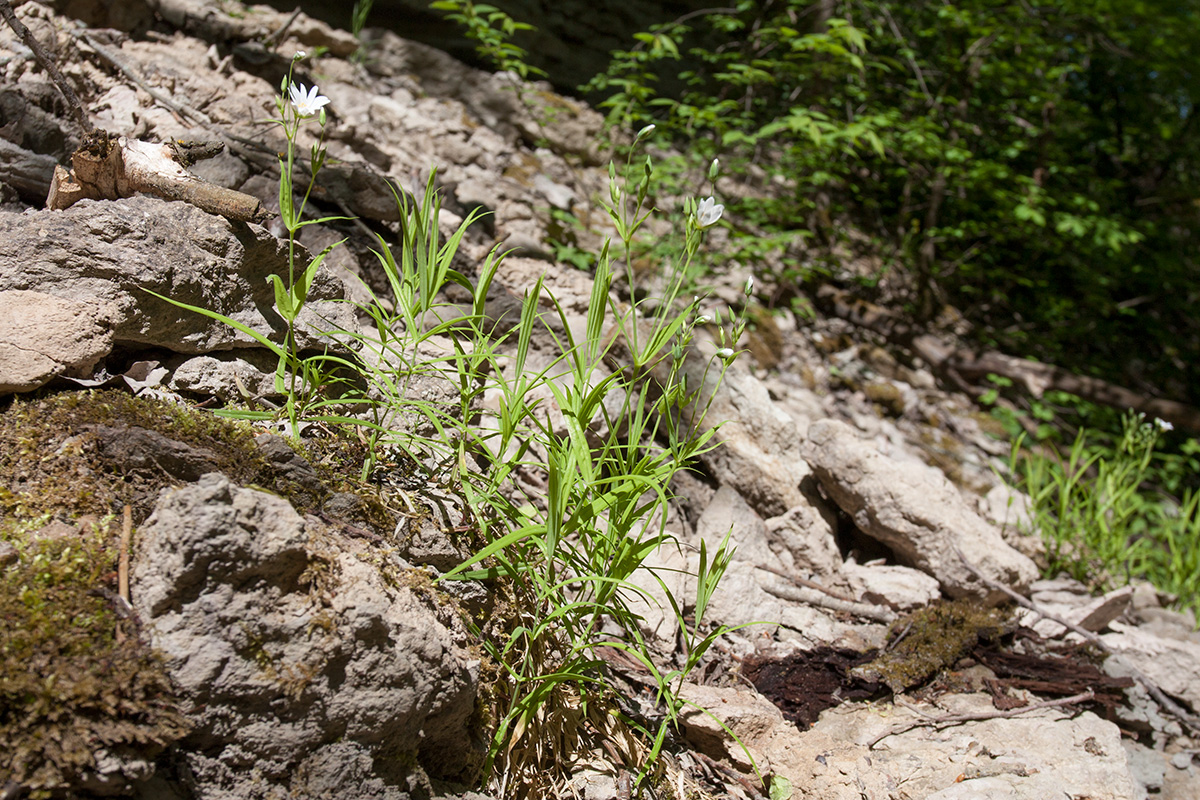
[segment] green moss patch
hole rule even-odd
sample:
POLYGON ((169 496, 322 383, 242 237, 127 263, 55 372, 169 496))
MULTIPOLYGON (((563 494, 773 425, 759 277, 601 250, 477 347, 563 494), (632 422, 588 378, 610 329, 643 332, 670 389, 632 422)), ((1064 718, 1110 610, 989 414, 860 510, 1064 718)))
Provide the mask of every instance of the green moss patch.
POLYGON ((900 693, 933 677, 969 653, 979 641, 995 639, 1005 632, 1006 618, 1003 612, 971 600, 933 603, 893 622, 889 634, 889 644, 883 653, 867 664, 854 668, 850 674, 866 682, 886 684, 894 693, 900 693))
POLYGON ((59 796, 87 782, 97 771, 95 756, 100 750, 152 760, 160 750, 187 733, 186 722, 176 706, 163 666, 138 639, 135 622, 117 613, 121 602, 115 595, 116 554, 102 530, 84 538, 32 539, 17 544, 18 559, 0 572, 0 787, 11 781, 28 789, 32 798, 59 796))

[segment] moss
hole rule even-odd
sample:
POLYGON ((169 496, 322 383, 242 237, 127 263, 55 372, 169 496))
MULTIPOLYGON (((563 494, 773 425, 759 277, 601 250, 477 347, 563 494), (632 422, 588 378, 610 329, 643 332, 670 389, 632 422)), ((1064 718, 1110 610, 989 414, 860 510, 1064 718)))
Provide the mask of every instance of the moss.
POLYGON ((17 539, 19 559, 0 574, 0 786, 12 781, 30 790, 30 797, 52 797, 70 790, 96 772, 95 755, 98 749, 133 752, 147 759, 186 733, 186 723, 177 706, 162 664, 138 638, 135 624, 115 611, 115 549, 109 546, 106 528, 100 527, 86 539, 17 539))
POLYGON ((884 653, 868 663, 850 670, 853 676, 868 682, 885 684, 896 694, 929 679, 967 654, 981 640, 992 640, 1005 632, 1007 619, 1001 612, 972 600, 957 600, 932 604, 899 619, 892 624, 889 633, 889 644, 884 653))
MULTIPOLYGON (((131 504, 136 525, 148 516, 162 489, 182 483, 162 470, 130 470, 102 456, 94 427, 142 428, 206 453, 216 469, 238 484, 260 487, 287 499, 301 512, 316 511, 330 491, 292 482, 267 461, 254 439, 263 432, 246 423, 160 401, 136 398, 122 391, 88 391, 57 394, 30 401, 16 401, 0 417, 0 534, 6 526, 48 514, 71 520, 86 514, 101 516, 120 513, 125 504, 131 504)), ((363 521, 389 531, 395 520, 372 491, 338 475, 356 474, 365 456, 365 446, 353 439, 334 436, 291 445, 311 464, 331 489, 356 493, 362 500, 363 521)))
POLYGON ((863 392, 881 414, 893 417, 901 417, 905 410, 905 404, 901 390, 893 384, 884 382, 868 383, 863 386, 863 392))

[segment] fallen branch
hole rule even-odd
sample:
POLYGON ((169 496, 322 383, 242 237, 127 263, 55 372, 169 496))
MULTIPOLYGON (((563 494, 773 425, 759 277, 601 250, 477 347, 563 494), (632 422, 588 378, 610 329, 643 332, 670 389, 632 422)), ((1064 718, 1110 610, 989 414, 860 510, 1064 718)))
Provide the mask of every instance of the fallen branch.
MULTIPOLYGON (((990 579, 975 567, 958 548, 954 550, 967 569, 989 587, 1004 593, 1020 605, 1047 619, 1062 625, 1085 639, 1110 657, 1121 655, 1106 644, 1100 636, 1061 617, 1043 609, 1010 588, 990 579)), ((1127 661, 1125 665, 1131 674, 1162 707, 1194 731, 1200 734, 1200 720, 1189 713, 1165 694, 1150 678, 1127 661)))
POLYGON ((822 311, 874 332, 911 351, 956 386, 975 396, 983 392, 969 389, 969 379, 981 379, 992 373, 1018 381, 1034 398, 1041 398, 1047 390, 1057 390, 1073 394, 1091 402, 1120 409, 1128 408, 1194 431, 1200 431, 1200 409, 1180 402, 1145 396, 1103 380, 1074 374, 1060 367, 990 351, 979 353, 959 346, 948 339, 915 329, 884 308, 855 297, 847 291, 826 285, 817 290, 816 299, 822 311))
POLYGON ((92 129, 76 93, 59 70, 54 61, 27 27, 16 17, 9 0, 0 0, 0 15, 24 43, 33 53, 36 60, 46 71, 64 97, 72 117, 80 129, 81 133, 86 133, 92 129))
POLYGON ((965 722, 1004 718, 1014 718, 1034 711, 1088 702, 1095 698, 1094 692, 1092 690, 1069 697, 1035 703, 1015 709, 987 711, 937 716, 930 715, 911 705, 902 703, 898 704, 920 715, 922 718, 899 724, 879 735, 868 744, 868 749, 872 749, 883 739, 920 727, 929 727, 940 728, 965 722))
POLYGON ((216 154, 222 147, 205 143, 154 143, 113 136, 102 131, 92 131, 72 156, 72 171, 57 165, 47 201, 47 208, 62 211, 82 199, 120 199, 140 192, 171 200, 185 201, 203 210, 235 220, 260 223, 271 217, 257 198, 204 181, 188 172, 184 166, 194 160, 216 154))
POLYGON ((785 600, 804 603, 840 613, 844 613, 882 623, 887 624, 895 620, 897 614, 885 607, 872 605, 845 599, 834 595, 828 590, 814 583, 790 576, 778 570, 762 565, 756 565, 757 568, 781 577, 791 582, 794 586, 774 585, 767 584, 763 587, 768 593, 785 600))

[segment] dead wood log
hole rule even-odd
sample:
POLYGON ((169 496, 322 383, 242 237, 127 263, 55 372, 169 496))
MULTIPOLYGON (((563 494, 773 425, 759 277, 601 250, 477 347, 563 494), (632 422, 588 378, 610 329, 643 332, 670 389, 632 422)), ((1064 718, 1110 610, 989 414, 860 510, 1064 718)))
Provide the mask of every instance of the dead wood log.
POLYGON ((72 171, 56 166, 46 206, 54 210, 62 210, 85 198, 113 200, 132 196, 140 191, 170 200, 181 200, 204 210, 230 219, 248 222, 263 222, 271 216, 255 197, 206 182, 188 172, 184 165, 215 154, 222 148, 208 144, 154 143, 113 136, 102 131, 95 131, 86 137, 82 145, 72 156, 72 171))
POLYGON ((993 351, 978 352, 958 345, 950 339, 921 331, 909 325, 888 310, 856 297, 848 291, 825 285, 816 292, 816 304, 823 312, 872 331, 907 349, 927 362, 931 368, 962 389, 990 374, 1006 377, 1020 384, 1035 398, 1041 398, 1047 391, 1056 390, 1073 394, 1091 402, 1120 409, 1130 409, 1193 431, 1200 431, 1200 408, 1161 398, 1149 397, 1101 379, 1078 375, 1058 366, 1015 357, 993 351))

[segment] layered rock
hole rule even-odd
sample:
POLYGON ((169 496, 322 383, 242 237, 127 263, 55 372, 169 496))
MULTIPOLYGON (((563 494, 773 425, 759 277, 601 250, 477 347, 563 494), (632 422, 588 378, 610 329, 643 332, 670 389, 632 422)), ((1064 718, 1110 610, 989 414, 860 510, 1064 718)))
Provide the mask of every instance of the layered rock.
MULTIPOLYGON (((408 569, 396 564, 390 586, 378 567, 355 554, 356 548, 312 517, 300 517, 286 501, 265 493, 237 487, 215 472, 164 496, 142 532, 133 571, 134 604, 183 699, 189 704, 194 728, 181 752, 202 798, 255 798, 286 790, 293 797, 406 797, 428 783, 422 769, 441 777, 469 776, 477 766, 479 740, 468 724, 475 707, 477 673, 455 621, 432 601, 428 591, 403 585, 408 569)), ((417 588, 424 580, 418 571, 410 579, 417 588)))

